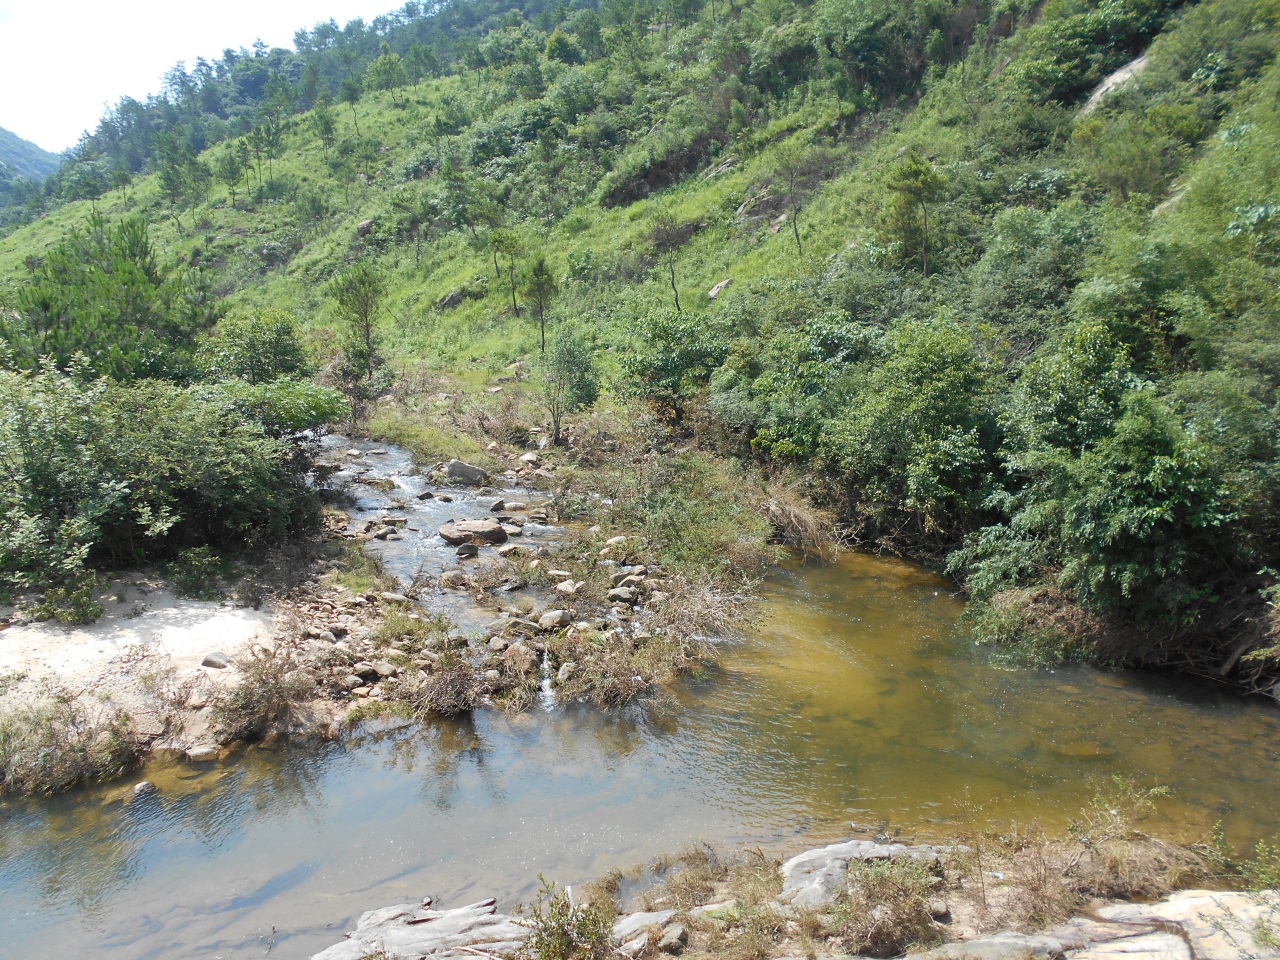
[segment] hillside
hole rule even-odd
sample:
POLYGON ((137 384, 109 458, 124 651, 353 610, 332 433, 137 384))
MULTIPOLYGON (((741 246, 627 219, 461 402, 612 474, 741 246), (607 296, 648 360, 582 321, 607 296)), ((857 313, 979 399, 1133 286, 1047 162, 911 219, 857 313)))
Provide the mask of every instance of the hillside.
POLYGON ((14 202, 14 190, 15 180, 37 183, 45 177, 55 172, 61 164, 61 158, 45 151, 36 145, 19 137, 8 130, 0 128, 0 209, 14 202))
POLYGON ((18 175, 30 180, 37 181, 55 172, 62 162, 58 155, 49 153, 35 144, 25 140, 7 130, 0 128, 0 162, 13 175, 18 175))
MULTIPOLYGON (((539 360, 544 319, 549 342, 566 330, 596 358, 613 396, 664 421, 671 437, 771 474, 801 476, 810 496, 836 513, 847 540, 942 561, 969 590, 977 634, 1041 656, 1173 664, 1261 688, 1274 683, 1278 662, 1271 619, 1280 557, 1280 460, 1277 455, 1280 96, 1280 5, 1274 0, 1051 0, 1047 3, 607 3, 601 9, 454 3, 432 16, 413 3, 378 27, 303 33, 297 52, 261 51, 171 81, 166 99, 146 106, 154 135, 111 138, 126 125, 116 110, 58 177, 42 214, 0 241, 0 268, 17 311, 5 331, 16 363, 32 366, 63 315, 20 292, 50 279, 67 237, 98 215, 111 224, 142 217, 158 262, 184 280, 163 377, 185 377, 174 357, 213 318, 292 311, 318 364, 337 372, 352 359, 351 335, 332 280, 360 263, 386 292, 373 326, 400 386, 374 400, 371 428, 443 456, 460 444, 423 399, 442 381, 477 389, 516 362, 539 360), (1092 90, 1141 55, 1141 68, 1086 108, 1092 90), (261 81, 228 106, 237 70, 261 81)), ((58 344, 63 366, 78 347, 73 335, 58 344)))

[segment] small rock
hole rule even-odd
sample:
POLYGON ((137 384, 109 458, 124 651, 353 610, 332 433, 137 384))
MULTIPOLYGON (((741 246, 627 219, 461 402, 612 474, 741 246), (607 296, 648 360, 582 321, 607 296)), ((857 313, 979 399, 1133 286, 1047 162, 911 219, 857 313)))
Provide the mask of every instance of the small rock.
POLYGON ((569 578, 573 575, 571 572, 566 570, 553 569, 546 571, 548 577, 555 578, 569 578))
POLYGON ((616 951, 631 960, 636 960, 646 952, 649 944, 649 937, 648 933, 643 933, 624 944, 616 951))
POLYGON ((202 666, 218 669, 225 669, 229 667, 231 663, 230 659, 227 654, 220 652, 213 652, 205 656, 201 663, 202 666))
POLYGON ((733 283, 733 278, 726 278, 715 285, 708 291, 707 295, 708 299, 712 301, 716 300, 720 293, 722 292, 733 283))
POLYGON ((409 603, 410 601, 408 597, 401 594, 389 591, 385 591, 380 594, 380 598, 384 601, 394 603, 409 603))
POLYGON ((577 671, 577 664, 573 661, 567 661, 561 664, 556 676, 556 682, 562 684, 572 679, 575 675, 577 671))
POLYGON ((351 674, 346 676, 337 682, 338 686, 350 693, 363 685, 363 680, 355 674, 351 674))
POLYGON ((461 559, 467 559, 477 557, 479 553, 479 546, 474 543, 466 543, 459 546, 456 551, 456 556, 461 559))
POLYGON ((556 584, 553 589, 557 594, 567 597, 571 597, 575 595, 580 588, 581 584, 573 582, 572 578, 556 584))
POLYGON ((671 954, 680 954, 689 941, 689 931, 685 925, 677 923, 669 925, 663 929, 658 948, 661 952, 671 954))
POLYGON ((386 661, 376 661, 371 665, 373 670, 378 676, 383 678, 396 676, 399 672, 399 668, 386 661))
POLYGON ((948 904, 945 901, 935 898, 928 901, 927 908, 930 916, 935 920, 941 922, 949 921, 951 916, 948 904))
POLYGON ((374 225, 374 220, 370 219, 358 224, 356 228, 357 237, 362 239, 368 236, 371 232, 374 225))
POLYGON ((430 491, 424 491, 416 496, 416 499, 423 501, 433 499, 435 495, 430 491))
POLYGON ((605 546, 610 547, 619 546, 625 544, 627 540, 627 536, 615 536, 605 541, 605 546))
POLYGON ((508 649, 510 645, 509 641, 500 637, 493 637, 488 642, 488 648, 493 651, 500 653, 508 649))
POLYGON ((510 537, 520 536, 523 535, 523 530, 521 526, 509 523, 501 523, 500 528, 510 537))
POLYGON ((505 558, 510 556, 523 549, 524 549, 521 545, 515 544, 507 544, 498 548, 497 551, 498 555, 505 558))
POLYGON ((442 503, 449 503, 453 502, 453 496, 446 494, 436 494, 435 497, 436 500, 442 503))
POLYGON ((493 503, 490 509, 493 512, 502 512, 508 509, 506 502, 500 499, 493 503))
POLYGON ((635 604, 639 596, 638 591, 631 587, 618 587, 608 591, 607 598, 610 602, 621 603, 631 605, 635 604))
POLYGON ((485 670, 484 677, 487 681, 495 682, 501 680, 501 672, 496 669, 485 670))
POLYGON ((452 589, 461 589, 466 587, 468 579, 466 573, 460 570, 445 570, 440 577, 440 583, 443 588, 452 589))
POLYGON ((143 796, 152 795, 158 792, 158 788, 150 781, 143 780, 133 786, 133 794, 138 797, 143 796))
POLYGON ((572 614, 566 610, 561 609, 546 611, 539 619, 537 625, 540 630, 547 631, 559 629, 569 626, 572 622, 572 614))
POLYGON ((523 454, 520 458, 521 462, 532 465, 538 465, 541 461, 540 457, 537 453, 531 452, 523 454))
POLYGON ((216 747, 209 745, 195 745, 190 747, 186 751, 186 758, 192 762, 209 762, 218 759, 218 751, 216 747))

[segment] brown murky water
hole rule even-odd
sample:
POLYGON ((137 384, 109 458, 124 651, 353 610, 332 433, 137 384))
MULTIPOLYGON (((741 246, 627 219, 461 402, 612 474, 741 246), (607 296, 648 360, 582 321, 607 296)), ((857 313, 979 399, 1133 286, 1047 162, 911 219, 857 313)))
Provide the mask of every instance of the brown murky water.
POLYGON ((572 883, 702 839, 729 845, 753 841, 782 850, 847 834, 849 821, 945 838, 956 798, 966 792, 992 816, 1062 827, 1092 794, 1091 779, 1120 773, 1173 788, 1160 827, 1185 836, 1222 819, 1239 842, 1280 830, 1280 710, 1177 679, 1071 670, 1005 670, 965 639, 948 583, 912 565, 848 555, 832 566, 791 566, 767 585, 757 628, 727 649, 717 676, 673 690, 669 703, 603 715, 575 706, 537 709, 514 719, 483 711, 469 722, 363 733, 346 743, 247 750, 230 763, 210 768, 154 767, 144 773, 161 787, 159 795, 133 800, 128 785, 90 790, 53 801, 0 807, 0 956, 148 958, 271 956, 304 957, 336 940, 361 910, 431 894, 452 905, 495 894, 507 905, 531 895, 538 872, 572 883))

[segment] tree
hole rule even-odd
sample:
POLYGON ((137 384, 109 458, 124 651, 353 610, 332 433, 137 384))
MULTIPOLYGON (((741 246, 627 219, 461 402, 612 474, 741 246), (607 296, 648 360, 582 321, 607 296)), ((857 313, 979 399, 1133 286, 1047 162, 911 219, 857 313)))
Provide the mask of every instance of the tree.
POLYGON ((59 369, 68 369, 79 353, 93 374, 127 380, 142 377, 182 377, 186 372, 187 349, 194 329, 208 319, 208 294, 199 284, 189 282, 190 267, 166 277, 149 238, 146 221, 130 217, 113 226, 98 214, 93 214, 84 231, 74 230, 46 255, 16 299, 16 316, 8 316, 0 331, 14 364, 33 371, 46 359, 59 369))
POLYGON ((515 270, 516 258, 523 250, 523 245, 519 237, 510 230, 502 229, 494 229, 490 235, 490 242, 494 255, 496 267, 499 254, 508 258, 508 274, 511 300, 514 314, 519 317, 519 308, 516 297, 516 287, 515 270))
POLYGON ((544 353, 540 367, 544 403, 552 421, 552 445, 562 445, 562 423, 564 416, 591 407, 599 393, 599 378, 596 370, 591 346, 581 334, 568 327, 561 329, 553 339, 550 350, 544 353))
POLYGON ((248 157, 248 147, 241 139, 228 145, 217 157, 214 163, 214 172, 218 179, 227 186, 233 206, 236 202, 236 193, 239 183, 245 177, 248 157))
POLYGON ((675 220, 673 216, 664 213, 657 217, 650 232, 650 242, 655 254, 668 270, 676 313, 681 312, 675 269, 680 246, 687 240, 688 231, 675 220))
POLYGON ((321 96, 316 102, 312 112, 311 125, 314 132, 322 147, 324 158, 328 160, 329 152, 335 141, 336 131, 336 124, 327 98, 321 96))
POLYGON ((642 317, 636 325, 640 340, 629 355, 623 358, 622 365, 631 382, 628 387, 648 401, 669 412, 675 423, 682 423, 686 405, 703 387, 711 373, 724 362, 728 352, 728 341, 701 318, 669 310, 659 310, 642 317))
POLYGON ((556 277, 551 270, 543 253, 539 252, 533 257, 526 275, 524 286, 526 298, 532 300, 540 330, 541 352, 546 353, 545 317, 547 309, 551 300, 558 291, 559 287, 556 277))
POLYGON ((353 77, 344 78, 340 86, 340 99, 350 107, 353 117, 353 123, 357 137, 361 136, 358 124, 358 116, 356 110, 356 104, 360 101, 362 94, 362 86, 359 80, 353 77))
POLYGON ((399 55, 391 51, 388 42, 382 41, 379 57, 370 63, 365 73, 365 84, 370 90, 390 92, 393 106, 400 106, 395 93, 408 82, 406 71, 399 55))
POLYGON ((127 204, 128 200, 128 188, 132 181, 132 178, 127 168, 123 166, 118 166, 113 169, 111 179, 111 184, 112 188, 121 189, 123 202, 127 204))
POLYGON ((792 228, 798 254, 803 257, 803 250, 799 230, 799 222, 800 204, 798 187, 803 173, 803 154, 799 146, 793 141, 788 141, 779 147, 778 158, 780 175, 786 185, 788 205, 790 209, 792 228))
POLYGON ((285 311, 272 309, 246 316, 223 318, 214 332, 201 338, 195 353, 195 366, 203 378, 219 381, 237 379, 253 385, 267 383, 283 377, 308 375, 309 367, 303 349, 297 338, 295 317, 285 311))
POLYGON ((343 325, 341 336, 343 360, 339 374, 345 392, 351 401, 353 418, 360 419, 367 404, 380 393, 379 371, 385 362, 378 331, 378 323, 388 291, 387 279, 378 268, 366 261, 345 270, 334 277, 330 284, 330 293, 336 302, 338 313, 343 325))
MULTIPOLYGON (((928 277, 929 229, 929 204, 940 198, 945 186, 945 180, 932 164, 912 149, 903 157, 890 174, 887 187, 905 201, 919 206, 922 220, 922 237, 921 246, 923 276, 928 277)), ((898 210, 897 217, 901 225, 904 211, 898 210)))
POLYGON ((404 60, 405 69, 409 80, 416 90, 422 79, 435 77, 439 75, 440 69, 439 62, 429 47, 421 43, 415 43, 410 48, 404 60))

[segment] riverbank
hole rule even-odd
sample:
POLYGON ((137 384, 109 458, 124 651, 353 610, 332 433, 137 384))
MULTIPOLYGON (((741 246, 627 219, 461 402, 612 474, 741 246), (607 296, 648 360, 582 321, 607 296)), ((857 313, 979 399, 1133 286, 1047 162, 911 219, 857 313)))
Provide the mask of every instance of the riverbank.
POLYGON ((1273 890, 1171 890, 1181 880, 1204 880, 1216 865, 1212 851, 1165 845, 1114 820, 1109 829, 1087 839, 1051 842, 1028 836, 1018 851, 991 849, 989 837, 973 835, 971 845, 934 846, 856 839, 803 851, 780 863, 754 851, 727 862, 703 846, 655 867, 666 875, 658 885, 632 896, 630 909, 619 909, 624 876, 617 872, 576 891, 545 884, 534 904, 503 915, 492 899, 444 910, 429 899, 365 912, 345 940, 315 954, 311 960, 404 960, 421 957, 514 957, 561 960, 616 956, 630 960, 665 955, 763 960, 782 957, 907 956, 930 960, 1104 960, 1271 960, 1280 956, 1280 896, 1273 890), (1152 893, 1143 903, 1117 897, 1152 893))

